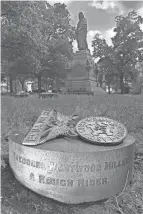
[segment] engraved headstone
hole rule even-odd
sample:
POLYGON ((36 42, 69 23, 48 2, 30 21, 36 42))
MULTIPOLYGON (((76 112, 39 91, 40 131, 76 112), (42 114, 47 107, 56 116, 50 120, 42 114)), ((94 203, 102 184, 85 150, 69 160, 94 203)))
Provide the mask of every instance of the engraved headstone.
MULTIPOLYGON (((67 135, 63 135, 69 138, 56 138, 57 134, 47 143, 40 143, 40 137, 43 132, 43 127, 50 123, 55 121, 55 117, 58 118, 58 124, 66 124, 66 128, 71 128, 75 127, 75 122, 73 127, 73 121, 76 117, 71 117, 60 114, 54 114, 55 111, 44 111, 38 119, 29 133, 26 138, 23 134, 18 133, 14 133, 10 136, 9 149, 9 162, 16 178, 24 185, 33 191, 44 196, 49 197, 62 202, 69 203, 79 203, 84 202, 97 201, 111 197, 122 191, 127 180, 132 179, 132 173, 135 144, 135 139, 127 134, 126 130, 122 124, 119 124, 112 121, 114 126, 112 127, 113 135, 119 131, 115 129, 117 126, 124 129, 122 129, 122 136, 119 140, 122 138, 122 143, 112 146, 100 146, 95 144, 91 144, 78 137, 72 138, 67 135), (37 128, 37 124, 41 125, 39 129, 35 133, 35 137, 29 137, 34 129, 37 128), (55 115, 53 120, 53 114, 55 115)), ((111 133, 111 129, 108 128, 109 124, 109 120, 106 121, 106 130, 108 134, 111 133)), ((84 119, 77 123, 77 130, 80 135, 82 135, 79 126, 84 119)), ((101 129, 101 123, 99 127, 99 131, 101 129)), ((99 144, 102 144, 102 139, 99 144)), ((98 141, 95 137, 94 140, 98 141)), ((109 144, 108 140, 106 144, 109 144)), ((105 140, 105 134, 104 137, 102 136, 105 140)), ((86 117, 86 122, 88 121, 86 117)))
POLYGON ((135 139, 128 135, 123 141, 123 143, 116 146, 99 146, 86 143, 79 139, 66 139, 62 138, 53 140, 51 143, 40 144, 36 146, 24 146, 22 143, 24 136, 19 133, 19 135, 12 135, 9 144, 9 162, 15 176, 24 186, 41 195, 66 203, 78 203, 96 201, 109 198, 122 191, 127 179, 130 180, 132 177, 132 173, 134 153, 135 139))

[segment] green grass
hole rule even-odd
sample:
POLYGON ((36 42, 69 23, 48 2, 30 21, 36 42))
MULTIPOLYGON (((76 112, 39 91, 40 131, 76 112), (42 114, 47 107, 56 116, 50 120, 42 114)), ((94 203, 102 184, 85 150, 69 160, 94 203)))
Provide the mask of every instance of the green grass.
POLYGON ((2 167, 2 209, 3 213, 19 214, 26 213, 38 213, 43 214, 45 213, 50 214, 59 213, 61 214, 66 213, 74 214, 85 213, 90 214, 95 213, 120 213, 122 210, 124 214, 138 214, 143 213, 143 177, 141 174, 143 171, 143 165, 141 161, 143 161, 142 151, 143 143, 143 96, 131 96, 98 94, 93 97, 81 95, 83 96, 69 95, 71 96, 62 95, 57 99, 38 99, 36 95, 26 98, 2 97, 1 131, 2 145, 2 156, 7 162, 8 148, 8 144, 5 140, 5 137, 9 135, 13 131, 18 130, 25 133, 30 129, 43 109, 53 108, 65 114, 70 114, 77 113, 83 117, 92 115, 96 116, 100 115, 109 117, 117 120, 126 125, 128 132, 136 138, 136 151, 133 181, 131 185, 128 184, 126 190, 118 200, 119 208, 114 198, 101 205, 94 203, 89 203, 86 205, 66 205, 37 195, 28 190, 16 181, 10 171, 8 164, 8 162, 5 167, 2 167))

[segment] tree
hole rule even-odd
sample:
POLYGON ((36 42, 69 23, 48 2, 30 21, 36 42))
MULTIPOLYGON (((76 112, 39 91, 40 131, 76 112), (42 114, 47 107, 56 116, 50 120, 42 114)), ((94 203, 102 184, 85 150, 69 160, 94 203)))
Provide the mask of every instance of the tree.
MULTIPOLYGON (((35 67, 37 68, 39 67, 38 54, 41 45, 40 43, 41 33, 39 29, 40 23, 42 23, 41 13, 42 9, 38 13, 37 7, 38 3, 31 4, 31 2, 2 2, 2 46, 2 64, 5 60, 9 66, 7 70, 8 75, 10 80, 11 85, 10 83, 11 92, 13 92, 13 90, 12 83, 14 78, 15 80, 18 74, 19 77, 21 70, 20 68, 19 70, 19 65, 21 61, 23 62, 26 68, 25 71, 27 75, 27 66, 29 69, 29 64, 30 66, 31 72, 34 72, 35 67), (36 17, 38 17, 38 24, 36 21, 36 17), (35 16, 33 15, 36 14, 35 16), (32 66, 35 65, 37 66, 32 66)), ((22 76, 24 73, 22 68, 22 70, 22 76)), ((38 5, 42 8, 43 4, 41 4, 42 6, 38 5)))
POLYGON ((124 82, 123 82, 125 74, 128 72, 132 75, 133 68, 138 61, 142 61, 143 59, 143 33, 140 28, 139 25, 143 22, 143 18, 142 17, 137 15, 137 12, 133 11, 130 11, 127 16, 123 17, 122 15, 116 17, 115 19, 116 23, 116 28, 113 30, 117 33, 116 34, 113 39, 112 37, 113 46, 115 54, 116 67, 120 77, 120 81, 121 93, 123 93, 124 89, 124 82))
POLYGON ((139 62, 141 63, 137 63, 135 67, 135 80, 141 84, 143 84, 143 62, 139 62))
POLYGON ((110 56, 112 51, 112 47, 109 47, 108 44, 107 44, 105 39, 100 37, 100 36, 97 32, 97 35, 96 33, 92 42, 93 52, 93 54, 94 58, 98 58, 98 56, 101 60, 102 59, 105 57, 106 57, 110 56))
POLYGON ((56 49, 57 47, 57 43, 63 42, 64 47, 61 54, 66 57, 70 55, 72 50, 71 46, 73 39, 74 32, 74 28, 70 24, 70 15, 64 4, 56 4, 52 6, 45 1, 39 2, 21 2, 23 1, 15 2, 4 2, 3 0, 2 5, 2 45, 1 43, 2 51, 2 64, 8 64, 6 75, 10 76, 11 84, 11 92, 12 90, 12 82, 14 78, 25 75, 29 74, 33 75, 38 78, 39 86, 39 91, 41 87, 41 76, 51 72, 51 48, 56 49), (22 70, 19 66, 20 62, 22 62, 22 70), (45 67, 44 63, 45 60, 47 62, 45 67), (7 63, 4 62, 7 61, 7 63))
POLYGON ((41 61, 41 69, 38 73, 39 87, 41 84, 41 78, 44 73, 45 77, 47 72, 49 77, 54 79, 56 77, 61 75, 61 70, 64 71, 65 69, 64 70, 65 61, 72 56, 72 44, 74 37, 75 28, 70 25, 70 15, 67 9, 65 4, 56 3, 58 4, 54 4, 54 6, 49 6, 48 11, 49 21, 51 25, 49 29, 49 33, 48 40, 49 42, 48 47, 49 49, 48 54, 43 57, 41 61), (45 71, 49 70, 48 71, 48 72, 45 71))
POLYGON ((96 34, 93 41, 92 40, 93 54, 94 58, 99 58, 98 62, 97 63, 99 70, 99 81, 102 82, 102 76, 105 75, 105 82, 107 86, 108 84, 108 90, 110 94, 110 89, 112 84, 114 80, 117 75, 115 68, 114 57, 114 52, 112 47, 107 44, 105 39, 100 37, 100 35, 98 34, 96 34))
POLYGON ((138 14, 134 11, 130 11, 126 17, 120 16, 115 17, 116 27, 114 30, 116 34, 112 39, 113 46, 108 46, 105 40, 98 37, 100 36, 98 35, 95 36, 93 42, 92 40, 92 45, 94 49, 93 51, 93 55, 95 58, 99 57, 102 62, 102 67, 103 67, 107 68, 104 70, 106 73, 106 75, 112 76, 118 79, 119 77, 120 83, 121 93, 124 93, 124 80, 127 75, 131 78, 135 75, 133 75, 134 72, 135 64, 140 61, 140 62, 143 61, 143 35, 141 30, 139 26, 142 23, 143 19, 142 17, 137 15, 138 14))

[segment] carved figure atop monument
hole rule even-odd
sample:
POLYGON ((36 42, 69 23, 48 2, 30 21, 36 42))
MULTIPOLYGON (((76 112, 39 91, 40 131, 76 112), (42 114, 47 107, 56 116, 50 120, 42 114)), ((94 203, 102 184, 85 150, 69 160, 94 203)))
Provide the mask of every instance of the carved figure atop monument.
POLYGON ((88 47, 86 39, 87 37, 87 20, 84 16, 82 12, 80 12, 79 15, 79 22, 77 24, 76 34, 76 38, 78 45, 78 49, 81 50, 88 50, 88 47))

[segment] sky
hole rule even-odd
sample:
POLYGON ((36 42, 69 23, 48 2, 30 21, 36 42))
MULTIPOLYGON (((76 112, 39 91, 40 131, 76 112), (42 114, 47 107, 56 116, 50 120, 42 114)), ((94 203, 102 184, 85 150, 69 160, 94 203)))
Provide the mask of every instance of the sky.
MULTIPOLYGON (((133 9, 137 11, 139 15, 143 16, 143 1, 119 1, 111 0, 113 1, 105 0, 104 0, 102 4, 98 3, 99 1, 95 0, 89 1, 82 0, 84 1, 66 0, 51 0, 53 1, 48 0, 50 4, 57 2, 65 3, 71 15, 71 21, 72 25, 76 26, 78 21, 78 14, 81 10, 82 11, 87 19, 88 27, 87 41, 88 43, 89 48, 92 53, 91 41, 92 41, 95 34, 97 33, 101 34, 102 37, 104 37, 109 45, 112 45, 111 36, 112 38, 115 34, 113 30, 115 26, 115 17, 118 15, 126 15, 129 11, 133 9)), ((77 45, 76 41, 73 43, 74 47, 74 51, 78 50, 77 49, 77 45)), ((142 30, 143 32, 143 24, 140 26, 142 30)))

